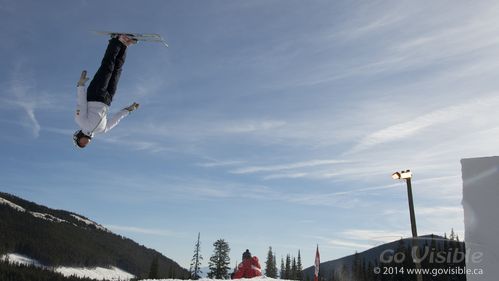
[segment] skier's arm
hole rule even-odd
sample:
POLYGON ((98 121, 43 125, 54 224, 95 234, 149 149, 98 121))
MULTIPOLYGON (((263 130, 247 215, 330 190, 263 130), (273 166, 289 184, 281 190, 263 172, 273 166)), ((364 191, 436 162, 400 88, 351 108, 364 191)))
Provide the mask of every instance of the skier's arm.
POLYGON ((77 102, 75 119, 78 124, 85 123, 87 122, 88 117, 87 96, 86 90, 85 86, 78 86, 77 89, 77 102))
POLYGON ((139 108, 139 104, 135 102, 134 103, 118 112, 111 118, 108 121, 106 125, 105 132, 109 131, 110 130, 118 124, 121 120, 122 119, 138 108, 139 108))
POLYGON ((130 114, 130 111, 126 110, 127 109, 122 109, 111 117, 107 122, 106 127, 104 132, 106 132, 110 130, 116 126, 122 119, 130 114))
POLYGON ((80 125, 88 123, 88 117, 87 96, 87 92, 85 87, 85 83, 90 79, 86 77, 87 71, 83 70, 80 77, 79 81, 77 83, 77 106, 76 110, 75 121, 80 125))

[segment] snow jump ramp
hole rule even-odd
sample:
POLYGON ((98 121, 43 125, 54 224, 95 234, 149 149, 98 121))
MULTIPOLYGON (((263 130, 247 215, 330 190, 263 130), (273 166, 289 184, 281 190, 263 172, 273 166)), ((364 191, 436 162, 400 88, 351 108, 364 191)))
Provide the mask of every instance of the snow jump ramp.
POLYGON ((477 272, 482 270, 484 275, 470 274, 467 275, 467 281, 484 280, 496 281, 499 277, 499 156, 479 158, 462 159, 463 199, 462 203, 464 210, 466 257, 466 269, 477 272))

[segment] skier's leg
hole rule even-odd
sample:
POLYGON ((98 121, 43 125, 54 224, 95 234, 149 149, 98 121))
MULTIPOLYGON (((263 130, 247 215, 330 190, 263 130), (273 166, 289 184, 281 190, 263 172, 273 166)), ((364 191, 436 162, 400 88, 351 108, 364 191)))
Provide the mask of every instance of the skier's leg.
POLYGON ((116 37, 110 40, 103 59, 102 60, 101 65, 96 73, 87 90, 87 101, 97 101, 105 103, 109 106, 112 100, 112 97, 108 91, 108 87, 115 68, 116 63, 116 59, 119 54, 121 49, 125 47, 116 37))
POLYGON ((117 56, 115 60, 115 65, 114 70, 109 81, 107 91, 109 94, 111 100, 111 102, 113 98, 116 91, 122 70, 122 68, 125 62, 126 56, 127 47, 123 46, 117 56))

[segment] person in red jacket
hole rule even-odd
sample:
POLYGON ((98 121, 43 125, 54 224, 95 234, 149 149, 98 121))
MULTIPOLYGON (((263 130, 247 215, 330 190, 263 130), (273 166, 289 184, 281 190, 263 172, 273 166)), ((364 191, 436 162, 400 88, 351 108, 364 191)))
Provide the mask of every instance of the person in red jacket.
POLYGON ((260 276, 262 275, 261 268, 258 258, 256 256, 252 257, 251 254, 248 249, 242 254, 243 261, 238 265, 237 270, 234 275, 233 279, 247 278, 251 278, 255 277, 260 276))

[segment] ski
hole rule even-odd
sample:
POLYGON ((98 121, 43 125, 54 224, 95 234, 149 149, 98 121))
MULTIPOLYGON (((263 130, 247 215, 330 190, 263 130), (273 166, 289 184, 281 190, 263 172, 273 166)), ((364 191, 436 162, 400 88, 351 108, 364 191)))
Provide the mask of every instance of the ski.
POLYGON ((169 47, 167 43, 161 36, 161 35, 153 33, 141 33, 121 32, 100 31, 95 31, 96 34, 101 35, 111 36, 123 34, 128 36, 138 41, 151 42, 157 42, 162 43, 165 47, 169 47))

